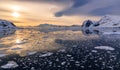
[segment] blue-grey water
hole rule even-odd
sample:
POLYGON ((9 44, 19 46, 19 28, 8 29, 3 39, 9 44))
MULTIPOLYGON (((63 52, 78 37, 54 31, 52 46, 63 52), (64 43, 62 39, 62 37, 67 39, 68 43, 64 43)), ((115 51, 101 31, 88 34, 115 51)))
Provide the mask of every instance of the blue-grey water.
POLYGON ((41 30, 27 29, 19 29, 15 31, 14 31, 11 33, 5 32, 1 33, 0 38, 0 70, 44 70, 119 70, 120 68, 120 39, 119 34, 110 34, 112 35, 106 34, 107 35, 99 34, 91 34, 93 33, 87 34, 86 32, 79 30, 75 31, 69 30, 60 30, 48 32, 40 31, 41 30), (18 67, 14 68, 2 68, 2 66, 7 64, 9 61, 13 61, 17 63, 18 65, 18 67))

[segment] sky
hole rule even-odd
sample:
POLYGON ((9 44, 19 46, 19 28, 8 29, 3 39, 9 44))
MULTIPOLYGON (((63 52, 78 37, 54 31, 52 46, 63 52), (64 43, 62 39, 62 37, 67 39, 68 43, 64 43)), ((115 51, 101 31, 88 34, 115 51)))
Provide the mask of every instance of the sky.
POLYGON ((49 23, 47 24, 64 25, 81 25, 83 21, 90 19, 91 20, 99 20, 102 16, 107 15, 120 15, 120 11, 119 6, 120 8, 120 0, 0 0, 0 19, 3 19, 11 21, 18 26, 35 26, 40 24, 49 23))

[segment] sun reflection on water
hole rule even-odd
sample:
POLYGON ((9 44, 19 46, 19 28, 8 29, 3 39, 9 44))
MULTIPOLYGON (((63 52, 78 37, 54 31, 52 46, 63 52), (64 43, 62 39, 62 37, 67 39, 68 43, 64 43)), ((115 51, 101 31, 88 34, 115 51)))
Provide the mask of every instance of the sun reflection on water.
POLYGON ((69 31, 61 31, 46 33, 35 30, 17 30, 14 35, 12 35, 8 37, 2 38, 2 41, 4 42, 0 43, 5 45, 3 45, 5 49, 4 53, 11 54, 19 54, 21 56, 25 56, 32 52, 37 52, 50 51, 57 50, 63 47, 63 46, 55 42, 56 39, 69 39, 67 40, 72 39, 70 40, 78 39, 79 37, 80 34, 81 36, 81 32, 77 31, 79 32, 75 31, 77 32, 69 31))

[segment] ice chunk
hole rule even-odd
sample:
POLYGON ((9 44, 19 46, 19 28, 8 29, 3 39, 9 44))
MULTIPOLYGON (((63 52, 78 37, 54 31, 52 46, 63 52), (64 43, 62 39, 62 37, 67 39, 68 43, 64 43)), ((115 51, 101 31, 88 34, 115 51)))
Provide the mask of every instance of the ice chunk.
POLYGON ((115 50, 115 49, 109 46, 98 46, 94 48, 96 49, 107 50, 111 50, 111 51, 115 50))
POLYGON ((61 65, 65 65, 66 62, 62 62, 61 65))
POLYGON ((97 53, 97 51, 96 50, 92 50, 92 52, 97 53))
POLYGON ((15 61, 8 61, 8 63, 0 67, 6 69, 11 68, 15 68, 19 66, 15 61))
POLYGON ((65 49, 61 49, 57 52, 65 52, 65 49))
POLYGON ((54 53, 49 52, 47 53, 46 53, 38 57, 43 57, 50 56, 54 53))
POLYGON ((32 52, 28 52, 28 55, 32 55, 38 52, 34 51, 32 52))

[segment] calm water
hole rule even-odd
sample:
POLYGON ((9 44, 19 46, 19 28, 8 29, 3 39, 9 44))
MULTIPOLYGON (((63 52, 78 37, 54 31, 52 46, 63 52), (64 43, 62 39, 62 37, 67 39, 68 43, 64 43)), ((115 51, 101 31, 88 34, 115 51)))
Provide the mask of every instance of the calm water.
MULTIPOLYGON (((47 32, 42 32, 38 30, 30 29, 21 29, 8 33, 10 32, 5 32, 1 33, 0 38, 0 66, 4 65, 8 63, 8 61, 14 61, 19 65, 17 68, 9 69, 10 70, 119 70, 120 68, 120 39, 119 35, 111 35, 93 34, 89 34, 89 35, 82 31, 78 30, 79 31, 66 30, 47 32), (107 48, 99 48, 102 47, 104 46, 107 48)), ((3 68, 0 68, 0 70, 3 70, 3 68)))

